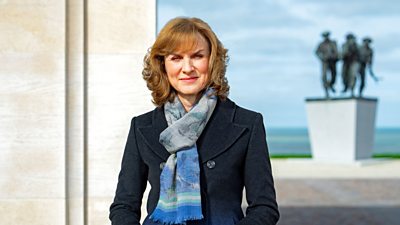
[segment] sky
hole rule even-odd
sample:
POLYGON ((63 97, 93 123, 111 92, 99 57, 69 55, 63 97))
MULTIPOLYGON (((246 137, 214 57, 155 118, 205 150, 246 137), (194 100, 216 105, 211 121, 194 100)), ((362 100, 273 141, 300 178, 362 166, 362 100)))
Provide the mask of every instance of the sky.
MULTIPOLYGON (((378 105, 376 121, 377 127, 400 127, 400 29, 396 28, 400 21, 400 0, 343 0, 331 1, 309 0, 252 0, 246 1, 232 0, 228 1, 216 0, 188 1, 180 0, 157 0, 157 30, 161 29, 169 19, 179 16, 199 17, 207 22, 227 49, 230 59, 226 74, 231 88, 229 97, 239 105, 263 113, 265 124, 269 127, 307 127, 307 122, 305 106, 305 98, 324 97, 321 81, 321 65, 314 53, 318 44, 322 39, 320 33, 328 29, 331 33, 331 38, 337 41, 339 47, 344 43, 345 35, 349 32, 354 33, 359 43, 363 37, 368 36, 373 39, 374 59, 373 66, 375 74, 382 80, 376 83, 371 77, 367 78, 364 96, 378 98, 378 105)), ((335 88, 342 91, 341 70, 341 63, 337 63, 338 77, 335 88)), ((337 93, 336 97, 343 96, 337 93)))

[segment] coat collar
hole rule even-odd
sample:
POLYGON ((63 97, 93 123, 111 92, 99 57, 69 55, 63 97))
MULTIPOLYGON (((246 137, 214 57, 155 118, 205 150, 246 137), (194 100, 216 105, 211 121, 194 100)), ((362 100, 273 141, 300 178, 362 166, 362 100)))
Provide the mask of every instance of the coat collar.
POLYGON ((150 126, 142 127, 138 127, 139 132, 143 138, 146 144, 161 158, 166 162, 170 154, 165 148, 164 146, 159 143, 159 138, 160 134, 163 130, 167 128, 167 122, 165 118, 164 109, 163 107, 157 107, 157 108, 153 110, 152 117, 151 122, 152 120, 152 124, 150 126))
POLYGON ((201 162, 203 163, 221 154, 229 148, 242 134, 246 128, 242 126, 233 123, 234 115, 235 117, 236 105, 230 100, 228 99, 224 101, 219 100, 217 106, 214 111, 213 114, 198 141, 198 149, 201 162))
MULTIPOLYGON (((218 101, 217 105, 211 117, 197 142, 200 160, 203 163, 219 155, 226 150, 239 138, 246 128, 242 126, 233 123, 233 119, 235 114, 236 106, 231 100, 227 99, 226 101, 218 101)), ((167 160, 170 154, 159 142, 159 135, 167 126, 163 108, 161 107, 154 110, 152 116, 152 125, 147 127, 139 127, 139 131, 148 146, 161 158, 165 161, 167 160)))

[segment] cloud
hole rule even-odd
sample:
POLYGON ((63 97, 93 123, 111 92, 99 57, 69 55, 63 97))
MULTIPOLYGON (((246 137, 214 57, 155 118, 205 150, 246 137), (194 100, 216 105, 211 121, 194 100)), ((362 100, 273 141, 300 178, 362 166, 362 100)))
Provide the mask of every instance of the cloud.
POLYGON ((175 6, 166 4, 158 4, 157 15, 157 22, 158 26, 157 30, 159 30, 171 19, 178 16, 187 16, 187 13, 186 13, 184 8, 182 7, 175 6))
POLYGON ((396 0, 351 0, 353 1, 345 0, 328 1, 310 0, 284 0, 283 2, 289 7, 293 8, 308 9, 308 11, 311 15, 315 15, 319 17, 349 17, 368 16, 372 17, 387 16, 398 16, 398 12, 400 11, 400 3, 396 0))

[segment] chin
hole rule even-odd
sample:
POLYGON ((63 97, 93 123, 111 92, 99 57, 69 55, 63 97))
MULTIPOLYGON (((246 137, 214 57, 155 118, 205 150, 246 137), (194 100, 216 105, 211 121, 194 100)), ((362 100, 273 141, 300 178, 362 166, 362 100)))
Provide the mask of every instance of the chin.
POLYGON ((179 92, 185 95, 196 95, 200 93, 201 93, 202 90, 200 89, 185 89, 187 90, 183 90, 179 92))

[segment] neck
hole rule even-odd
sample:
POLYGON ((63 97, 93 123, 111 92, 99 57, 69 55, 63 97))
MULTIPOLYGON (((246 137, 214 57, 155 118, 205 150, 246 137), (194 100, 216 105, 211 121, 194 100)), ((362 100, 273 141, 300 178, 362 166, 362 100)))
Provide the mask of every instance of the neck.
POLYGON ((193 106, 197 101, 199 96, 201 95, 197 94, 199 95, 179 95, 178 93, 178 97, 182 104, 186 112, 189 112, 193 106))

